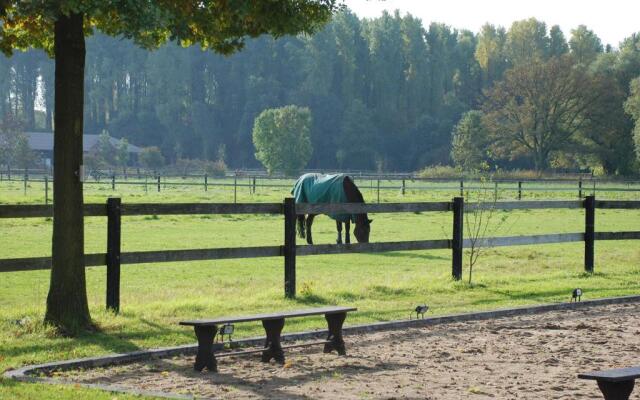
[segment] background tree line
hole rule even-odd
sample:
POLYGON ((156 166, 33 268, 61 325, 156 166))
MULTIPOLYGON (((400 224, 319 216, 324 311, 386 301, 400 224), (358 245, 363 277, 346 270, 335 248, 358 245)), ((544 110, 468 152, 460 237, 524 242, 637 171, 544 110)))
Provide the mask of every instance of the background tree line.
MULTIPOLYGON (((186 159, 223 160, 232 168, 259 167, 251 134, 257 116, 265 110, 290 105, 308 108, 311 116, 309 133, 312 149, 308 168, 415 170, 428 165, 453 164, 467 169, 522 168, 577 170, 597 169, 610 174, 637 174, 640 149, 640 133, 634 142, 634 117, 639 119, 638 104, 639 89, 632 90, 631 81, 640 76, 640 35, 634 33, 615 48, 605 46, 591 30, 581 25, 566 37, 560 28, 532 19, 515 22, 508 30, 487 23, 478 34, 436 23, 425 26, 415 16, 386 13, 375 19, 360 19, 348 10, 337 14, 324 29, 312 36, 290 36, 275 40, 264 36, 247 42, 246 51, 227 57, 170 43, 151 53, 129 42, 97 34, 87 40, 85 114, 85 133, 106 132, 140 146, 157 146, 168 163, 186 159)), ((28 51, 0 61, 0 115, 11 114, 21 119, 25 130, 50 130, 53 118, 53 63, 41 51, 28 51)))

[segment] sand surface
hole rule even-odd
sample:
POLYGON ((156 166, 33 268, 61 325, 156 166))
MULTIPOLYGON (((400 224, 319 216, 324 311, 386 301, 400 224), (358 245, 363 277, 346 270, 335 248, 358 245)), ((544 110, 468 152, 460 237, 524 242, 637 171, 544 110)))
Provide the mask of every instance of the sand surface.
MULTIPOLYGON (((487 398, 510 399, 602 399, 595 381, 577 380, 577 373, 586 371, 640 365, 640 304, 627 304, 472 322, 445 324, 431 327, 345 336, 348 355, 323 354, 320 345, 286 351, 287 360, 284 366, 260 363, 258 354, 218 359, 219 373, 197 372, 192 370, 193 356, 153 360, 129 365, 65 373, 65 378, 87 383, 109 384, 136 389, 194 395, 199 398, 234 399, 477 399, 487 398)), ((640 399, 640 384, 636 387, 631 399, 640 399)))

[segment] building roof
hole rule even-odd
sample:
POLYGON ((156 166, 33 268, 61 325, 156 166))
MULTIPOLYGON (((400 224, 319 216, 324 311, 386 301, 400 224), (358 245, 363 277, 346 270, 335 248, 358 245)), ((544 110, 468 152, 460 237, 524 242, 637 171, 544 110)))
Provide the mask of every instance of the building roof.
MULTIPOLYGON (((27 135, 29 147, 33 150, 38 151, 53 151, 53 134, 50 132, 24 132, 27 135)), ((97 145, 99 136, 94 134, 85 134, 83 137, 83 152, 89 152, 97 145)), ((141 148, 129 143, 128 148, 128 153, 141 153, 141 148)), ((110 136, 110 143, 116 148, 120 140, 110 136)))

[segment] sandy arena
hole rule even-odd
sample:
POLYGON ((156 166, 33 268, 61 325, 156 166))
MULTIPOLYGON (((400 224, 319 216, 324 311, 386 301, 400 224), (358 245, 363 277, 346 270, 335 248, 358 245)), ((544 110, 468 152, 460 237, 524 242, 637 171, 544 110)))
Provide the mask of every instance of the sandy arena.
MULTIPOLYGON (((197 373, 192 370, 193 357, 179 357, 115 367, 63 374, 77 382, 117 385, 122 387, 179 394, 192 394, 198 398, 237 399, 476 399, 484 398, 513 399, 602 399, 596 383, 577 379, 577 372, 640 365, 640 303, 592 307, 583 310, 550 312, 536 315, 472 322, 447 324, 429 327, 346 336, 348 356, 340 357, 334 354, 323 354, 320 346, 292 349, 286 352, 287 360, 284 366, 259 363, 259 355, 219 358, 219 373, 197 373)), ((630 399, 640 399, 640 388, 636 388, 630 399)))

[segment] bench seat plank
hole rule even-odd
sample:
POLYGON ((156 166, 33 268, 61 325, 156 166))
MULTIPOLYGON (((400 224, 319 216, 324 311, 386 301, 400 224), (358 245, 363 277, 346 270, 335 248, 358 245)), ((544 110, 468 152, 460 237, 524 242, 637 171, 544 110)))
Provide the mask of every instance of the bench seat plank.
POLYGON ((275 313, 260 314, 247 316, 231 317, 227 317, 215 319, 193 320, 182 321, 178 324, 186 326, 207 326, 220 325, 228 323, 234 323, 270 320, 315 315, 345 313, 358 310, 354 307, 322 307, 316 308, 288 311, 275 313))
POLYGON ((583 379, 588 379, 609 382, 618 382, 632 380, 640 378, 640 366, 636 367, 631 367, 599 371, 581 374, 578 375, 578 378, 583 379))

